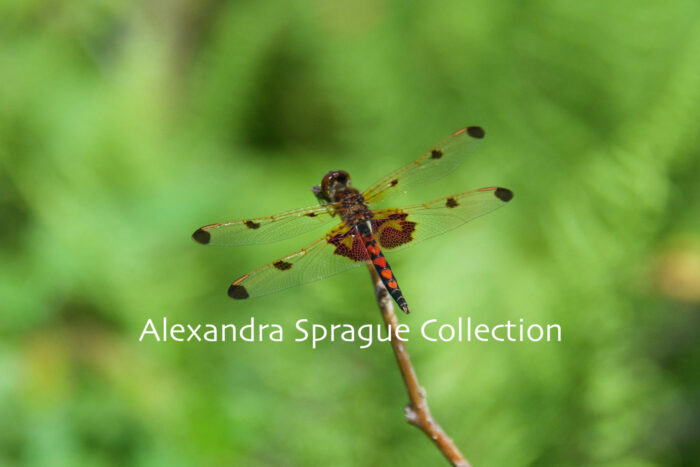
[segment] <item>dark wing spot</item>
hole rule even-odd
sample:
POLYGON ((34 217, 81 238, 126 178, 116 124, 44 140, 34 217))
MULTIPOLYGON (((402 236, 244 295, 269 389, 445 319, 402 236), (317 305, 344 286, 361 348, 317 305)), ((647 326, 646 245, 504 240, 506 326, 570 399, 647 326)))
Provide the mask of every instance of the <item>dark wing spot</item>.
POLYGON ((502 201, 506 202, 510 201, 513 197, 514 196, 512 191, 506 188, 504 188, 498 187, 495 191, 495 193, 496 197, 500 199, 502 201))
POLYGON ((469 135, 473 137, 478 139, 482 139, 485 135, 485 132, 483 128, 478 126, 471 126, 466 128, 466 130, 469 135))
POLYGON ((316 213, 312 212, 308 213, 305 215, 308 217, 316 217, 317 215, 316 213))
POLYGON ((399 179, 393 179, 390 183, 392 187, 397 185, 399 181, 397 180, 399 179))
POLYGON ((443 153, 443 152, 437 149, 433 149, 431 152, 431 158, 434 159, 439 159, 442 157, 443 153))
POLYGON ((200 228, 192 234, 192 238, 196 241, 201 244, 207 244, 209 243, 211 238, 211 234, 207 231, 204 230, 200 228))
POLYGON ((230 298, 237 299, 245 299, 249 297, 249 295, 245 287, 238 285, 232 285, 228 288, 228 294, 230 298))
POLYGON ((251 229, 258 229, 260 226, 260 224, 250 220, 244 222, 247 227, 251 229))
POLYGON ((280 260, 277 261, 272 264, 276 268, 283 271, 288 270, 292 268, 292 264, 291 263, 280 260))
POLYGON ((457 201, 453 198, 452 199, 451 197, 446 200, 445 206, 449 208, 453 208, 459 205, 457 201))

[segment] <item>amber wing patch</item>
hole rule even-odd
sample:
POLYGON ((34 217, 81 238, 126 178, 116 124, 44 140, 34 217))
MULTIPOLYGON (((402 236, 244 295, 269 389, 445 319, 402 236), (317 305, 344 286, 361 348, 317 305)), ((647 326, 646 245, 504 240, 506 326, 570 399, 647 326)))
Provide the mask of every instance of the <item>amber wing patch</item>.
POLYGON ((407 220, 408 214, 397 210, 392 212, 376 216, 372 221, 372 228, 379 243, 382 248, 391 249, 408 243, 413 241, 413 235, 417 223, 407 220))
POLYGON ((326 241, 335 247, 334 252, 335 255, 346 257, 356 262, 365 261, 370 260, 360 235, 356 230, 345 225, 341 224, 340 226, 331 230, 326 236, 326 241))

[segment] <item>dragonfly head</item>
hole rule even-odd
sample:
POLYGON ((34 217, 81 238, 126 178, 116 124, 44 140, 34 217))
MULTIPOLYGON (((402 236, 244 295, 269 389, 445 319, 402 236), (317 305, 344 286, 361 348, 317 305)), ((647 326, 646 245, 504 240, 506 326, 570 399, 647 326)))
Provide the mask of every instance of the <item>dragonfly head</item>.
POLYGON ((337 194, 343 192, 349 188, 351 184, 351 180, 349 174, 345 171, 339 170, 337 171, 331 171, 326 174, 319 185, 312 187, 312 191, 319 200, 323 202, 334 202, 338 201, 337 194))

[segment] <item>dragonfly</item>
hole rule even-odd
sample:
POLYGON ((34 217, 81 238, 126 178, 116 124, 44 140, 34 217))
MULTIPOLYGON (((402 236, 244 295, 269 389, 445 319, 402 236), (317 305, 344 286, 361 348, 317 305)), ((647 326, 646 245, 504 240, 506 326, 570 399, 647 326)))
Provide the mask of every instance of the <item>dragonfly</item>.
POLYGON ((444 197, 425 203, 399 208, 374 208, 377 203, 421 185, 436 181, 456 169, 478 145, 486 134, 481 126, 468 126, 454 133, 411 163, 396 170, 361 192, 352 186, 350 175, 344 170, 331 170, 322 179, 320 184, 311 188, 318 201, 316 205, 271 216, 238 220, 207 225, 196 230, 191 236, 196 242, 206 245, 244 245, 276 242, 300 235, 335 219, 340 222, 311 244, 291 254, 275 260, 236 279, 228 289, 228 296, 237 300, 253 298, 324 278, 364 264, 374 268, 386 289, 403 312, 409 313, 409 308, 394 273, 383 252, 403 249, 456 228, 469 221, 499 208, 513 198, 513 192, 505 187, 488 187, 444 197))

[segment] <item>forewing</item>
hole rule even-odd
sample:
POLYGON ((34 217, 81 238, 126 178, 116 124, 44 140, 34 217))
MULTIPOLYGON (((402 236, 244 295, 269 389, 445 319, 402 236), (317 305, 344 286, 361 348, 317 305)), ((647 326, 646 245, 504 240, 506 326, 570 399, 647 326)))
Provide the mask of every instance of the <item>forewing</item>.
POLYGON ((201 244, 224 245, 242 245, 270 243, 294 237, 309 231, 326 223, 331 219, 328 205, 318 205, 311 207, 289 211, 272 216, 239 220, 204 226, 193 233, 192 238, 201 244))
POLYGON ((436 181, 457 168, 476 147, 485 134, 484 130, 476 125, 459 130, 416 160, 388 175, 373 185, 363 193, 366 201, 371 203, 379 201, 400 193, 404 193, 417 185, 430 183, 436 181))
POLYGON ((292 254, 274 261, 247 274, 233 282, 228 291, 229 296, 235 299, 242 299, 260 296, 327 277, 364 264, 368 260, 367 253, 356 230, 345 225, 341 224, 310 245, 292 254))
POLYGON ((513 193, 506 188, 490 187, 446 197, 427 203, 401 208, 376 210, 372 223, 374 234, 382 249, 389 250, 398 250, 415 244, 421 241, 441 234, 458 227, 471 220, 488 213, 506 204, 513 197, 513 193))

